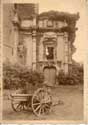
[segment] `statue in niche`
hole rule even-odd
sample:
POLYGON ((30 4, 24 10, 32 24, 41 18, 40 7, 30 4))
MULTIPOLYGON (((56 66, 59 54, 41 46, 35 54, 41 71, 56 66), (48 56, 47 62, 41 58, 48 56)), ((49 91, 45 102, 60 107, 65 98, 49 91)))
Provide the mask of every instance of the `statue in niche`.
POLYGON ((19 58, 21 63, 24 64, 25 64, 26 60, 26 56, 27 50, 23 42, 19 42, 17 49, 18 53, 17 51, 18 55, 19 58))

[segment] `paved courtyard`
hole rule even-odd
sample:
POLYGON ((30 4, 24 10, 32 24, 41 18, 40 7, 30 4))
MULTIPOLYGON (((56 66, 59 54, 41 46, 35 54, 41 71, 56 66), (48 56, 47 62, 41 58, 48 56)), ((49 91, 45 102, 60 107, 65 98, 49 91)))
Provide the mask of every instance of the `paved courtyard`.
MULTIPOLYGON (((50 114, 45 117, 41 120, 65 120, 80 121, 78 120, 82 121, 83 119, 83 87, 81 86, 58 86, 60 87, 56 88, 52 91, 53 98, 53 102, 54 101, 60 100, 61 102, 61 104, 57 105, 54 107, 53 108, 50 114)), ((9 91, 4 90, 4 94, 3 109, 3 120, 25 120, 23 121, 28 120, 38 120, 41 118, 36 117, 30 109, 30 112, 20 112, 18 113, 13 111, 11 107, 10 100, 9 101, 7 94, 8 96, 9 91)))

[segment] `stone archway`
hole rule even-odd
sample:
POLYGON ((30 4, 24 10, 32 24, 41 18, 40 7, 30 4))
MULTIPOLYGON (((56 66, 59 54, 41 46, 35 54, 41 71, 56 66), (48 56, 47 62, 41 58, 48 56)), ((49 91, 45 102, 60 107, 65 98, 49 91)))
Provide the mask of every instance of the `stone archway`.
POLYGON ((48 66, 44 67, 44 71, 43 69, 44 73, 44 77, 45 81, 46 81, 50 84, 48 85, 54 86, 56 83, 56 68, 52 66, 53 67, 49 67, 48 66))

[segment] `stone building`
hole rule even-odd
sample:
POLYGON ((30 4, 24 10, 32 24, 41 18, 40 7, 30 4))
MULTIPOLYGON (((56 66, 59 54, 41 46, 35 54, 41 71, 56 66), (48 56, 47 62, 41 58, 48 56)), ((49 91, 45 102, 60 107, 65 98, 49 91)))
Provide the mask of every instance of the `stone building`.
MULTIPOLYGON (((11 39, 13 47, 12 48, 12 56, 13 62, 17 62, 23 65, 25 65, 34 70, 38 70, 39 71, 44 72, 45 79, 51 83, 51 84, 55 84, 56 80, 56 75, 60 72, 58 71, 62 70, 66 73, 68 73, 71 71, 72 63, 72 55, 75 51, 75 47, 74 47, 73 43, 75 39, 75 31, 77 30, 76 25, 76 21, 78 20, 79 16, 79 14, 71 14, 64 12, 52 11, 44 12, 39 14, 38 11, 38 4, 15 4, 14 7, 14 14, 12 20, 11 19, 12 24, 11 24, 13 28, 12 32, 13 35, 11 39)), ((7 49, 3 50, 6 51, 6 50, 7 49)), ((8 54, 8 52, 5 53, 8 54)))

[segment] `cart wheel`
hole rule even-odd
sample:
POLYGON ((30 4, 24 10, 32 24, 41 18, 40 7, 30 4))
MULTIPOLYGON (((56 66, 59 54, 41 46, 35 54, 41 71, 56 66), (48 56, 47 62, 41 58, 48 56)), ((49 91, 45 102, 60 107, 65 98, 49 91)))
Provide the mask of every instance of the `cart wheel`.
POLYGON ((42 88, 41 88, 36 91, 35 92, 32 97, 32 109, 35 115, 39 116, 40 117, 44 116, 49 113, 52 103, 52 98, 49 92, 42 88))
POLYGON ((12 101, 11 104, 14 111, 19 112, 26 110, 26 107, 25 102, 17 101, 12 101))

